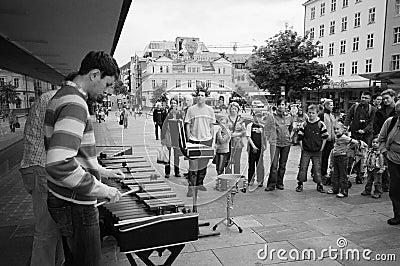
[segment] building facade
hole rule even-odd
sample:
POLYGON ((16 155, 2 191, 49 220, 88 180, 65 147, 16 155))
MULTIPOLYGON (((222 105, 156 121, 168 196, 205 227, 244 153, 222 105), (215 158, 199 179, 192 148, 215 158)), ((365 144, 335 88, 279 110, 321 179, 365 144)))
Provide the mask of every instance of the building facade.
MULTIPOLYGON (((347 110, 349 105, 359 100, 361 92, 368 89, 377 90, 382 85, 377 83, 373 83, 369 80, 358 75, 379 72, 383 71, 385 63, 384 64, 385 40, 386 14, 388 9, 387 0, 310 0, 302 4, 305 6, 304 27, 305 35, 308 34, 309 38, 319 43, 320 51, 317 61, 327 65, 330 79, 330 84, 322 88, 318 93, 318 98, 325 98, 340 99, 335 104, 341 108, 347 110)), ((311 97, 316 95, 311 93, 311 97)))
POLYGON ((400 71, 400 0, 388 0, 388 5, 386 17, 386 25, 384 50, 383 65, 383 72, 390 71, 400 71))

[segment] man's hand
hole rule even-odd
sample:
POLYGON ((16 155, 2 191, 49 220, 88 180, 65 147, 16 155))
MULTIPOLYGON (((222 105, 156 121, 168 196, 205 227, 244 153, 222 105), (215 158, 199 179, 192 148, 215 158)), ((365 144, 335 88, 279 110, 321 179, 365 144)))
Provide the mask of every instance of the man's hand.
POLYGON ((255 153, 257 153, 259 149, 255 146, 252 147, 252 152, 255 153))
POLYGON ((107 197, 105 198, 109 200, 109 202, 114 203, 118 201, 122 196, 118 189, 113 187, 109 187, 108 191, 108 195, 106 196, 107 197))
POLYGON ((365 131, 361 129, 357 131, 359 134, 364 134, 365 132, 365 131))
POLYGON ((113 169, 115 170, 110 170, 108 178, 119 179, 125 179, 125 174, 119 169, 113 169))

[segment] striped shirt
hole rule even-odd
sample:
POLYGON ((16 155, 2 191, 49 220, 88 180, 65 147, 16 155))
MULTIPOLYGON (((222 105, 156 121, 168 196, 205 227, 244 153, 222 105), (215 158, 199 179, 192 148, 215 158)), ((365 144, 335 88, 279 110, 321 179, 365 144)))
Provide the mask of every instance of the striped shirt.
POLYGON ((95 204, 97 201, 97 197, 106 197, 108 190, 108 186, 100 182, 100 174, 103 174, 106 170, 98 165, 96 154, 95 137, 92 123, 86 101, 86 94, 79 85, 72 82, 67 82, 55 95, 49 103, 46 113, 45 120, 45 143, 47 155, 46 160, 46 170, 50 176, 48 182, 49 191, 59 198, 79 204, 95 204))
POLYGON ((302 141, 302 144, 303 150, 311 152, 316 152, 321 150, 323 142, 324 139, 325 141, 328 137, 328 134, 325 123, 323 122, 318 118, 316 121, 312 122, 308 120, 305 122, 303 124, 300 128, 298 132, 298 137, 299 141, 302 141))
POLYGON ((47 106, 50 100, 56 92, 54 89, 53 91, 49 91, 41 95, 34 103, 30 109, 29 114, 26 121, 24 131, 24 136, 23 140, 24 150, 22 159, 21 164, 21 168, 27 168, 33 166, 38 166, 45 167, 46 159, 46 154, 44 142, 44 120, 47 106))

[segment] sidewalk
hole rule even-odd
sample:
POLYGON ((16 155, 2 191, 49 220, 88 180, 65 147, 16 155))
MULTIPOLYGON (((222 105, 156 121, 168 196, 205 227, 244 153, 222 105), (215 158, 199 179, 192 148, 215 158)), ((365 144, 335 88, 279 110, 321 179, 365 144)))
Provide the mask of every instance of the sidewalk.
MULTIPOLYGON (((240 193, 235 196, 232 212, 234 219, 243 229, 243 233, 238 233, 237 228, 220 225, 217 229, 222 235, 202 239, 186 245, 185 249, 178 257, 173 265, 222 265, 226 266, 241 265, 323 265, 398 265, 400 258, 400 226, 389 226, 385 221, 392 216, 392 206, 386 192, 380 200, 360 196, 364 185, 355 185, 350 189, 348 198, 341 199, 325 194, 318 193, 313 182, 306 182, 302 193, 295 193, 296 177, 300 155, 299 147, 295 146, 291 150, 285 178, 285 190, 281 191, 266 192, 254 185, 247 194, 240 193), (373 250, 373 254, 395 254, 398 262, 385 262, 358 260, 330 259, 326 252, 320 261, 287 259, 278 259, 276 251, 273 259, 258 259, 257 252, 267 246, 269 251, 283 249, 288 252, 294 250, 300 251, 310 248, 316 249, 317 255, 323 248, 338 248, 337 243, 338 237, 344 237, 348 243, 344 249, 352 248, 361 251, 367 248, 373 250)), ((31 199, 25 191, 18 171, 14 169, 0 179, 0 257, 0 265, 24 265, 30 253, 33 232, 31 199)), ((160 144, 155 140, 152 120, 144 117, 130 118, 128 130, 119 125, 115 117, 110 115, 105 123, 95 124, 96 138, 98 145, 120 145, 133 146, 134 154, 144 156, 163 177, 163 167, 155 163, 157 150, 160 144)), ((212 225, 226 216, 226 199, 224 193, 214 190, 216 173, 214 164, 209 166, 206 181, 207 192, 200 192, 198 209, 201 220, 209 221, 212 225)), ((129 265, 125 255, 120 253, 113 237, 108 237, 103 243, 103 257, 106 265, 129 265)), ((187 183, 185 179, 171 176, 167 181, 180 198, 190 207, 192 200, 186 197, 187 183)), ((164 258, 153 254, 151 259, 157 264, 161 264, 164 258)), ((242 157, 242 169, 246 169, 247 154, 243 152, 242 157)), ((211 227, 201 228, 201 232, 212 232, 211 227)), ((181 168, 186 169, 187 161, 181 160, 181 168)), ((137 261, 138 265, 145 265, 141 262, 137 261)), ((266 157, 265 166, 269 163, 266 157)))

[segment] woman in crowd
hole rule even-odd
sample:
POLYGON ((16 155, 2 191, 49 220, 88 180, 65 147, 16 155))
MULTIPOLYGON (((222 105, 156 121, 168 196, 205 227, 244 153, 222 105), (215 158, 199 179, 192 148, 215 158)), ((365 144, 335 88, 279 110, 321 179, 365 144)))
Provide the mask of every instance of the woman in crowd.
POLYGON ((231 140, 230 149, 231 147, 230 161, 228 165, 225 169, 225 173, 232 173, 232 164, 233 166, 233 174, 240 174, 240 161, 242 150, 244 146, 242 138, 246 135, 246 129, 243 118, 239 114, 240 107, 238 103, 234 102, 229 104, 228 109, 229 114, 228 115, 228 120, 229 129, 231 133, 231 140))
MULTIPOLYGON (((171 157, 171 147, 172 149, 171 138, 170 128, 169 124, 171 119, 183 119, 183 115, 182 112, 177 109, 178 104, 177 100, 173 98, 173 99, 170 100, 170 107, 167 114, 163 124, 162 127, 161 136, 161 140, 162 144, 167 146, 169 153, 168 157, 169 159, 169 164, 165 165, 165 177, 168 178, 170 177, 170 173, 171 169, 170 165, 171 157)), ((180 177, 179 160, 180 151, 178 150, 180 149, 173 149, 174 161, 174 171, 175 177, 180 177)))
POLYGON ((286 111, 286 107, 287 101, 283 98, 279 98, 277 102, 276 114, 272 114, 265 119, 265 134, 270 143, 271 164, 269 177, 265 191, 272 191, 276 188, 280 190, 284 189, 283 181, 286 169, 286 165, 290 150, 291 144, 290 133, 293 127, 293 118, 286 111))

